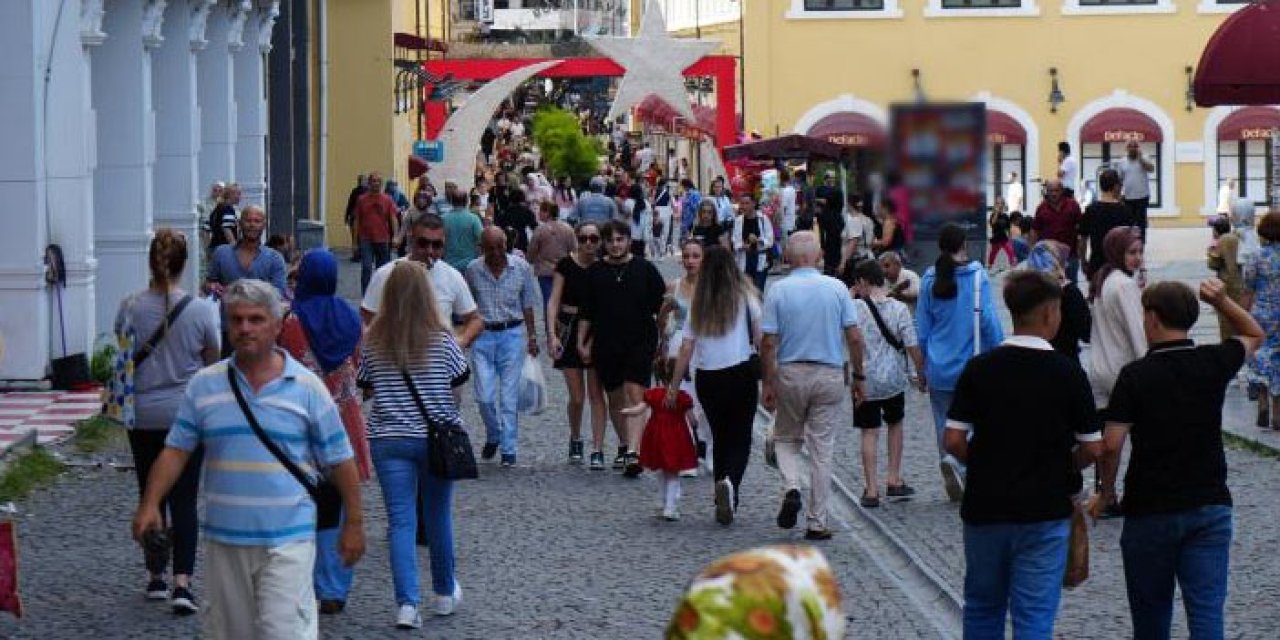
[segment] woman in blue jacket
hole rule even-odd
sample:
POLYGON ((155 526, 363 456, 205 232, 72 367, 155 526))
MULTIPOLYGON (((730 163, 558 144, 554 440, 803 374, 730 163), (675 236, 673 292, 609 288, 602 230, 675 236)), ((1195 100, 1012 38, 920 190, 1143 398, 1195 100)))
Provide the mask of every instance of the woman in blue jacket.
POLYGON ((931 406, 934 419, 939 453, 941 457, 940 466, 948 498, 957 503, 963 495, 964 469, 962 464, 944 451, 942 444, 947 415, 958 379, 968 360, 975 355, 994 349, 1003 339, 1003 334, 991 295, 991 286, 985 270, 979 262, 967 260, 965 231, 959 225, 949 224, 942 228, 938 241, 941 253, 934 266, 927 271, 922 279, 916 313, 918 340, 924 356, 931 406))

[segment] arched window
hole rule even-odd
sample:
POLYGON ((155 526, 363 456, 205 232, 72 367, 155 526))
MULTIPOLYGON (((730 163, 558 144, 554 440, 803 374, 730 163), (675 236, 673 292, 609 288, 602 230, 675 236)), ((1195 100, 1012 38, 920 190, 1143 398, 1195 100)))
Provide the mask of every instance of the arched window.
POLYGON ((1162 206, 1161 189, 1163 162, 1161 151, 1163 134, 1158 124, 1150 117, 1135 109, 1113 108, 1099 113, 1091 118, 1081 130, 1081 167, 1080 178, 1096 189, 1096 176, 1103 169, 1124 158, 1128 141, 1135 140, 1139 142, 1143 155, 1156 166, 1149 175, 1150 193, 1150 207, 1154 209, 1162 206))
POLYGON ((1218 126, 1217 166, 1219 186, 1232 179, 1236 181, 1236 196, 1248 198, 1259 205, 1266 206, 1269 202, 1269 187, 1275 169, 1271 161, 1271 149, 1275 142, 1271 136, 1272 128, 1280 125, 1280 110, 1267 107, 1248 107, 1233 113, 1218 126))
MULTIPOLYGON (((986 125, 989 148, 989 162, 986 183, 986 202, 990 205, 995 202, 995 196, 1007 196, 1011 174, 1017 174, 1017 181, 1023 188, 1024 199, 1019 210, 1025 213, 1029 208, 1026 200, 1027 174, 1027 134, 1022 125, 1005 113, 988 108, 986 115, 986 125)), ((1006 205, 1012 208, 1014 203, 1008 203, 1006 198, 1006 205)))

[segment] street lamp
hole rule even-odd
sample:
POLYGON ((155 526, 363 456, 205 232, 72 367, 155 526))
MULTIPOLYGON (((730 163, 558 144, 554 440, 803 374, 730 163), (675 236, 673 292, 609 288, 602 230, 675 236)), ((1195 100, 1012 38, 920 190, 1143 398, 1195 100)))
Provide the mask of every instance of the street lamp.
POLYGON ((1051 78, 1051 89, 1048 100, 1051 107, 1051 113, 1057 113, 1058 108, 1066 99, 1065 94, 1061 91, 1058 78, 1058 71, 1055 67, 1049 69, 1049 74, 1051 78))

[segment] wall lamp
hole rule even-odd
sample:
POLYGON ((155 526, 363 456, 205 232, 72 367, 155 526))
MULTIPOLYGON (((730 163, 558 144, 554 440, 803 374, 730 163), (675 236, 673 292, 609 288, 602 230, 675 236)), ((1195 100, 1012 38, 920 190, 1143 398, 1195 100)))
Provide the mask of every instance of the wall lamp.
POLYGON ((1193 112, 1196 104, 1193 76, 1193 66, 1185 66, 1185 72, 1187 85, 1184 97, 1185 99, 1185 108, 1187 112, 1193 112))
POLYGON ((1059 106, 1066 101, 1066 97, 1060 88, 1058 77, 1058 71, 1055 66, 1049 69, 1049 74, 1051 78, 1051 88, 1048 99, 1051 113, 1057 113, 1059 106))
POLYGON ((920 69, 916 68, 911 69, 911 74, 913 81, 913 87, 915 99, 916 101, 921 103, 926 102, 927 99, 922 86, 920 69))

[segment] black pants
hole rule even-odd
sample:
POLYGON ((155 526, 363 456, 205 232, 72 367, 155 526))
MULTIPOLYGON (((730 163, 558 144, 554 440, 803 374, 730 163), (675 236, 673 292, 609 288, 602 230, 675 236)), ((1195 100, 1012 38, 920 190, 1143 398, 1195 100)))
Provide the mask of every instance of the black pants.
POLYGON ((1148 210, 1150 201, 1150 197, 1137 199, 1125 199, 1124 203, 1130 211, 1131 217, 1135 220, 1141 231, 1141 235, 1144 242, 1146 238, 1146 233, 1148 226, 1148 210))
MULTIPOLYGON (((195 563, 198 531, 197 498, 203 451, 201 447, 192 454, 170 493, 160 504, 161 517, 166 520, 171 531, 173 562, 173 574, 178 575, 193 575, 195 563)), ((163 449, 168 431, 139 430, 135 429, 127 431, 133 456, 140 494, 144 493, 151 468, 163 449)))
POLYGON ((727 477, 734 486, 734 507, 737 507, 739 490, 750 456, 754 420, 759 394, 758 381, 749 369, 748 363, 744 362, 732 367, 716 370, 697 370, 695 377, 695 388, 713 436, 712 456, 714 479, 718 481, 727 477))

